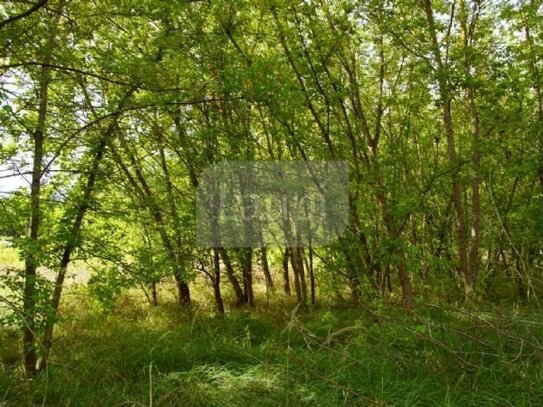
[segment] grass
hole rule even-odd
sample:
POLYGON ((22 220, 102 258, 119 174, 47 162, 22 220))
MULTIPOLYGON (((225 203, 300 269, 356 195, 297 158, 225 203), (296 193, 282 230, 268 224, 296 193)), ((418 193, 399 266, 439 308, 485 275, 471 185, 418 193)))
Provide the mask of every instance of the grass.
POLYGON ((0 376, 0 400, 8 405, 87 406, 103 405, 114 406, 361 406, 365 405, 414 406, 534 406, 543 405, 543 316, 527 310, 490 308, 475 310, 421 306, 415 312, 407 313, 384 303, 378 308, 336 308, 329 306, 307 312, 296 311, 289 301, 276 301, 267 309, 258 309, 250 313, 242 310, 232 311, 223 318, 216 318, 204 309, 188 314, 169 302, 151 309, 134 296, 125 295, 115 310, 108 314, 101 313, 83 288, 68 297, 66 317, 57 333, 51 366, 47 373, 30 383, 22 378, 20 366, 5 366, 0 376))
POLYGON ((23 263, 22 262, 19 256, 19 251, 15 248, 11 246, 9 242, 0 236, 0 270, 4 268, 12 268, 21 267, 23 263))

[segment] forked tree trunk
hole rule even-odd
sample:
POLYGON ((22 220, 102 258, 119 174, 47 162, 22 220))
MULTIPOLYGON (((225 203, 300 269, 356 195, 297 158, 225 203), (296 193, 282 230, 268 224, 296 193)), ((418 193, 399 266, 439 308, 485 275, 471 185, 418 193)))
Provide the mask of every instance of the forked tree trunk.
POLYGON ((241 306, 245 302, 245 298, 243 290, 239 281, 235 274, 234 269, 229 256, 225 248, 219 248, 220 255, 225 266, 227 276, 236 296, 236 305, 241 306))
POLYGON ((291 266, 293 271, 294 277, 295 289, 298 302, 304 305, 307 303, 307 285, 305 279, 305 274, 303 268, 303 260, 300 249, 299 247, 290 247, 290 254, 291 266))
POLYGON ((305 279, 303 279, 303 263, 297 241, 292 230, 290 218, 289 197, 285 195, 282 200, 281 208, 282 226, 283 232, 288 250, 289 257, 294 279, 294 286, 298 303, 305 304, 307 299, 307 286, 304 291, 303 287, 305 283, 305 279))

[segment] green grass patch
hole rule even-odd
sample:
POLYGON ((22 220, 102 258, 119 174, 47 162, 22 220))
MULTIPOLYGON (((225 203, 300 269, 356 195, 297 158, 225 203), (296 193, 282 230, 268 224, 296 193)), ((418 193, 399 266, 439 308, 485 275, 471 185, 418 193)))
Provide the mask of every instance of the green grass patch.
POLYGON ((19 251, 15 248, 11 246, 10 242, 0 237, 0 270, 4 268, 15 268, 22 267, 23 263, 19 256, 19 251))
POLYGON ((411 314, 386 305, 376 311, 327 307, 306 312, 287 310, 232 311, 225 318, 217 318, 202 311, 189 314, 171 304, 142 309, 137 318, 129 319, 127 300, 109 316, 94 311, 92 301, 83 296, 63 321, 57 332, 54 350, 49 371, 30 383, 22 379, 20 366, 5 366, 0 378, 0 400, 10 405, 93 406, 97 405, 166 406, 362 406, 366 405, 389 406, 531 406, 543 405, 543 348, 540 343, 543 338, 543 318, 536 312, 497 309, 471 310, 422 306, 411 314))

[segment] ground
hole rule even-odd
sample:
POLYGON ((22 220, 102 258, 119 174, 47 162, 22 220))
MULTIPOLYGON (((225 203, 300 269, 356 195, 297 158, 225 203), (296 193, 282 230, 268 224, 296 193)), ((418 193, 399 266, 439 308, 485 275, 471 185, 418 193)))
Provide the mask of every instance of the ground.
MULTIPOLYGON (((190 311, 175 304, 175 286, 161 285, 159 306, 151 306, 139 290, 125 290, 115 301, 104 304, 95 297, 85 284, 69 284, 62 305, 62 318, 57 327, 51 362, 47 371, 34 380, 25 380, 20 363, 20 338, 18 332, 5 326, 0 332, 0 404, 10 406, 206 406, 427 406, 543 406, 543 317, 534 304, 510 303, 497 307, 482 303, 469 306, 419 302, 411 312, 390 301, 378 300, 354 306, 343 305, 324 299, 316 306, 302 309, 290 298, 276 292, 267 298, 264 289, 257 292, 257 309, 234 309, 227 291, 225 296, 228 310, 224 317, 215 316, 210 290, 194 291, 195 305, 190 311)), ((12 254, 4 250, 2 258, 13 262, 12 254)))
POLYGON ((539 343, 543 335, 543 317, 517 310, 489 309, 467 310, 462 308, 422 305, 414 312, 407 312, 383 303, 380 308, 340 308, 329 306, 302 311, 286 300, 252 312, 236 309, 223 318, 213 317, 208 310, 195 308, 192 313, 179 309, 173 302, 150 308, 136 296, 125 295, 114 310, 107 315, 100 310, 83 288, 70 295, 70 309, 57 332, 52 362, 48 372, 31 382, 22 379, 20 366, 5 366, 0 377, 0 394, 8 405, 99 405, 122 406, 249 406, 257 402, 262 406, 288 405, 292 406, 429 405, 454 406, 481 405, 543 405, 543 346, 539 343))

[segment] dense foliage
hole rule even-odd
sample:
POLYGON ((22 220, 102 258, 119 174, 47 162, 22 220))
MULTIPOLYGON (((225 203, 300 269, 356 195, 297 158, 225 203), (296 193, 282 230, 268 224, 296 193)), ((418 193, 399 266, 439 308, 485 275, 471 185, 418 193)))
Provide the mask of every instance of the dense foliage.
MULTIPOLYGON (((153 307, 169 300, 166 291, 173 287, 177 302, 190 313, 203 295, 213 299, 214 312, 220 315, 239 307, 253 308, 289 297, 300 312, 334 303, 413 310, 428 303, 452 306, 520 304, 528 309, 538 309, 543 287, 543 6, 542 0, 301 1, 280 0, 234 1, 35 0, 3 2, 0 7, 0 181, 23 176, 27 184, 0 191, 0 234, 21 256, 2 275, 0 299, 6 308, 0 316, 7 327, 21 327, 25 371, 30 377, 47 370, 56 324, 70 313, 61 307, 66 279, 74 269, 91 275, 85 292, 97 302, 96 313, 113 313, 125 292, 140 293, 153 307), (349 226, 332 245, 299 248, 289 240, 297 230, 285 231, 284 247, 199 248, 195 240, 196 190, 207 168, 222 161, 346 161, 349 166, 349 226)), ((216 371, 194 371, 194 377, 167 376, 184 385, 201 376, 233 377, 226 367, 216 371)), ((464 368, 487 362, 458 359, 464 368)), ((261 364, 255 376, 276 367, 261 364)), ((265 393, 277 384, 259 382, 265 393)), ((494 334, 516 335, 514 327, 494 334)), ((457 351, 444 344, 442 348, 463 359, 457 351)), ((338 371, 337 387, 347 386, 338 371)), ((155 359, 142 358, 141 370, 155 359)), ((542 351, 535 335, 534 353, 542 351)), ((381 399, 373 382, 372 397, 381 399)), ((385 373, 393 375, 390 359, 385 373)), ((384 337, 393 343, 396 332, 384 337)), ((330 350, 317 357, 331 358, 330 350)), ((413 330, 425 327, 418 321, 413 330)), ((258 357, 266 359, 264 347, 258 357)))

